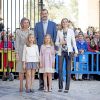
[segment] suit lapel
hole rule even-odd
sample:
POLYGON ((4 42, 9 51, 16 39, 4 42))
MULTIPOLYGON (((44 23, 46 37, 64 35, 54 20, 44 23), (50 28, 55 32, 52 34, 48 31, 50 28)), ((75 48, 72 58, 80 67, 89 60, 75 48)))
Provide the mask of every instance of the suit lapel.
POLYGON ((41 27, 41 33, 44 35, 43 23, 42 20, 40 24, 42 25, 40 25, 41 27))

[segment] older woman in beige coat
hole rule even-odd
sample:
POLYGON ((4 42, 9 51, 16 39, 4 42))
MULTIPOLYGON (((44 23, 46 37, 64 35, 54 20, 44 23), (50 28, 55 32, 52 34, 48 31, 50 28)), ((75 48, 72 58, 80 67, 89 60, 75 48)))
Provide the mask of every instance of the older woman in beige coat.
POLYGON ((23 85, 24 71, 22 65, 22 58, 23 50, 26 40, 26 39, 28 35, 28 34, 33 33, 33 31, 29 29, 30 23, 29 19, 25 18, 22 18, 20 25, 21 25, 21 28, 16 30, 16 62, 17 60, 16 67, 16 72, 19 72, 20 88, 20 92, 24 91, 23 90, 23 85))

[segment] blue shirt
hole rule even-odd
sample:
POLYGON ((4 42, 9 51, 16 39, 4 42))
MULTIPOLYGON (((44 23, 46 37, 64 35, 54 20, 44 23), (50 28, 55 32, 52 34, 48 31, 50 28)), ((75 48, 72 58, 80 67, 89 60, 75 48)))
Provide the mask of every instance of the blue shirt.
POLYGON ((87 48, 87 42, 84 40, 80 41, 79 39, 76 43, 78 50, 82 50, 87 51, 88 46, 87 48))

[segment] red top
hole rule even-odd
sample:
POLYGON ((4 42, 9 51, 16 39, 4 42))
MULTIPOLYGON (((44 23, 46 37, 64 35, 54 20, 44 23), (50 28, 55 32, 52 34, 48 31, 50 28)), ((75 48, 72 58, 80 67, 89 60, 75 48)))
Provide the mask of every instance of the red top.
POLYGON ((11 49, 12 47, 12 42, 10 41, 8 41, 8 43, 4 41, 1 41, 0 44, 0 49, 6 48, 11 49))
POLYGON ((88 51, 93 52, 99 51, 99 49, 97 45, 93 48, 91 48, 90 43, 87 43, 88 47, 88 51))

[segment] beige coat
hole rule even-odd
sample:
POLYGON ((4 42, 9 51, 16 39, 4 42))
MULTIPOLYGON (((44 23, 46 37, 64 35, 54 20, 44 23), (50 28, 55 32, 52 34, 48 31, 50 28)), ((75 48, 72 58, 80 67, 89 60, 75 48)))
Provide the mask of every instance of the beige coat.
POLYGON ((19 30, 16 30, 16 35, 15 48, 16 54, 17 52, 19 56, 19 60, 16 64, 16 72, 22 72, 23 71, 22 64, 22 63, 23 49, 26 42, 26 39, 29 33, 33 33, 33 31, 31 30, 27 31, 27 32, 21 30, 21 29, 17 29, 19 30))

